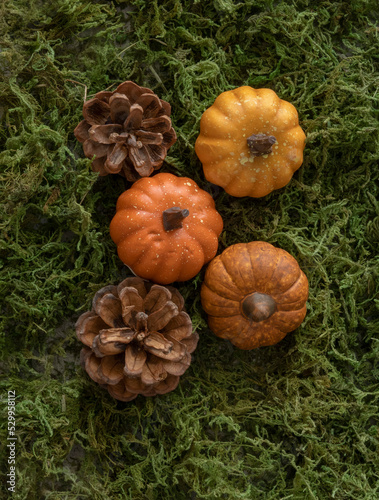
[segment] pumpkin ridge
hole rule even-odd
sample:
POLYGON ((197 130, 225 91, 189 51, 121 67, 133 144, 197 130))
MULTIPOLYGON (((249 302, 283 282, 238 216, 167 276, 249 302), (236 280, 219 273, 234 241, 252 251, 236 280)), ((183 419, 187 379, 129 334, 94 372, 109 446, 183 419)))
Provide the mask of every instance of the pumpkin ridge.
MULTIPOLYGON (((304 278, 303 275, 305 276, 301 269, 299 275, 296 280, 288 289, 283 292, 279 294, 273 294, 273 299, 274 297, 277 302, 277 297, 279 301, 280 299, 283 294, 284 295, 288 294, 291 290, 293 288, 298 284, 299 280, 304 278)), ((297 302, 296 299, 295 301, 287 302, 282 302, 282 304, 288 304, 297 302)), ((277 303, 280 304, 279 302, 277 303)))
POLYGON ((302 308, 296 310, 288 311, 277 311, 277 314, 275 318, 273 327, 282 332, 287 333, 299 327, 306 315, 307 308, 305 304, 302 308), (281 316, 285 315, 288 318, 297 324, 294 328, 292 324, 289 328, 288 324, 288 320, 286 320, 281 316))
MULTIPOLYGON (((198 242, 195 237, 191 236, 184 228, 181 229, 184 229, 184 233, 190 238, 191 243, 195 244, 195 246, 201 251, 203 262, 205 259, 205 253, 202 246, 198 242)), ((189 263, 188 256, 182 249, 180 260, 183 265, 185 265, 189 263)), ((178 281, 185 281, 185 278, 184 280, 180 279, 183 274, 186 275, 188 274, 186 270, 185 271, 181 270, 179 273, 178 281)), ((199 270, 196 272, 199 272, 202 266, 200 266, 199 270)), ((194 252, 190 252, 190 257, 193 253, 194 252)))
POLYGON ((200 245, 205 255, 206 253, 206 247, 209 246, 209 238, 214 238, 217 242, 218 244, 218 240, 217 233, 212 228, 206 227, 201 223, 188 223, 187 227, 184 228, 185 232, 200 245), (206 232, 208 232, 208 241, 202 242, 198 240, 198 236, 197 231, 198 231, 197 227, 199 227, 206 232))
POLYGON ((278 266, 280 262, 280 256, 281 258, 280 254, 277 253, 276 256, 276 260, 274 269, 271 275, 269 280, 266 281, 271 282, 273 277, 275 273, 278 268, 278 266))
POLYGON ((155 175, 151 177, 146 177, 142 178, 134 183, 132 187, 136 190, 135 196, 138 200, 138 191, 149 197, 153 203, 157 203, 156 195, 152 196, 151 193, 151 188, 153 185, 154 189, 159 189, 161 193, 158 199, 159 202, 162 198, 165 192, 162 192, 162 185, 155 179, 155 175), (139 182, 146 179, 150 182, 139 182))
POLYGON ((269 187, 269 189, 273 190, 275 189, 276 179, 274 179, 274 173, 272 169, 267 169, 266 174, 268 178, 267 178, 266 182, 269 187))
POLYGON ((152 213, 150 210, 135 208, 133 205, 132 207, 124 208, 123 209, 118 211, 118 213, 121 213, 123 211, 132 212, 136 212, 135 215, 139 215, 142 212, 148 214, 152 217, 157 218, 157 214, 152 213))
MULTIPOLYGON (((139 198, 138 194, 137 196, 138 191, 143 195, 149 198, 150 202, 155 205, 156 201, 147 190, 141 189, 140 187, 136 187, 136 196, 137 200, 133 201, 136 205, 138 202, 139 198)), ((128 210, 134 208, 134 205, 128 207, 128 210)), ((143 209, 136 208, 136 210, 138 210, 143 211, 143 209)), ((145 211, 147 211, 145 205, 145 211)), ((139 206, 144 206, 142 205, 141 205, 139 206)))
MULTIPOLYGON (((269 279, 265 280, 268 282, 270 282, 277 268, 278 263, 280 255, 279 257, 277 254, 277 252, 275 252, 275 256, 276 260, 274 268, 272 273, 269 279)), ((253 271, 253 275, 255 274, 254 272, 255 266, 252 261, 251 258, 251 253, 249 249, 250 246, 252 245, 246 244, 250 260, 251 267, 253 271)), ((275 247, 269 243, 265 242, 265 243, 270 246, 265 248, 269 249, 274 249, 275 247)), ((260 293, 265 293, 266 289, 265 287, 264 290, 260 293)), ((254 290, 258 292, 255 285, 254 290)))
MULTIPOLYGON (((118 245, 118 250, 121 260, 123 260, 120 255, 120 249, 122 253, 127 252, 128 248, 136 244, 132 241, 132 243, 128 243, 131 238, 133 240, 138 233, 145 230, 149 234, 144 234, 147 236, 154 233, 151 230, 149 233, 149 228, 145 226, 139 230, 129 234, 125 237, 123 239, 118 245)), ((146 252, 143 252, 142 256, 137 255, 133 256, 136 258, 132 261, 128 261, 127 265, 131 268, 140 260, 145 259, 147 254, 150 264, 153 264, 154 260, 151 259, 151 252, 158 252, 156 246, 153 241, 146 252)), ((166 248, 163 250, 159 249, 160 252, 166 253, 166 248)), ((166 247, 168 242, 163 242, 166 247)), ((134 273, 138 275, 138 272, 134 273)), ((154 234, 159 234, 158 232, 154 234)))
MULTIPOLYGON (((128 190, 124 191, 119 197, 116 204, 116 212, 119 212, 123 210, 127 210, 134 209, 138 210, 139 209, 134 207, 139 203, 140 192, 143 196, 147 196, 152 204, 157 203, 151 196, 148 192, 138 186, 139 181, 136 181, 133 185, 134 195, 131 199, 131 197, 128 190)), ((145 205, 138 205, 142 207, 145 205)))
POLYGON ((299 309, 291 309, 288 311, 281 309, 280 308, 281 305, 286 305, 296 304, 296 302, 301 302, 298 300, 293 301, 295 302, 288 302, 288 304, 279 304, 277 303, 278 308, 276 312, 285 313, 293 313, 301 311, 306 305, 306 300, 303 304, 299 309))
MULTIPOLYGON (((122 242, 123 241, 134 235, 136 233, 140 232, 141 230, 141 228, 137 228, 132 231, 130 233, 129 231, 127 237, 122 238, 122 242)), ((117 244, 119 243, 115 241, 116 245, 117 244)), ((145 227, 146 229, 146 226, 145 227)))
MULTIPOLYGON (((301 276, 302 271, 301 270, 298 266, 295 260, 295 259, 289 259, 291 263, 291 261, 296 264, 295 265, 295 271, 297 274, 295 277, 293 282, 289 284, 288 288, 286 288, 283 292, 275 294, 272 294, 272 296, 279 296, 283 294, 283 293, 287 293, 290 288, 297 283, 301 276)), ((270 279, 271 281, 275 281, 278 279, 275 275, 279 268, 280 271, 281 264, 283 266, 287 265, 286 264, 285 260, 283 263, 282 258, 287 259, 287 263, 288 261, 288 256, 292 257, 290 254, 282 253, 278 256, 278 259, 277 264, 272 275, 270 279)))
POLYGON ((210 311, 211 315, 214 317, 229 317, 235 311, 237 314, 240 309, 240 300, 236 300, 230 299, 226 297, 221 296, 219 292, 214 292, 209 286, 205 285, 202 291, 202 298, 206 297, 206 307, 204 308, 206 312, 210 311), (220 314, 215 315, 216 313, 215 308, 220 314), (214 297, 211 297, 213 293, 214 297))
MULTIPOLYGON (((219 282, 217 285, 217 289, 215 289, 214 285, 212 288, 209 283, 203 285, 205 286, 214 293, 216 293, 226 300, 232 300, 234 299, 230 299, 224 295, 221 294, 226 290, 224 289, 229 290, 226 286, 222 285, 222 288, 219 288, 220 286, 219 282)), ((239 302, 239 299, 238 301, 236 300, 235 302, 239 302)), ((236 286, 234 282, 232 283, 236 286)), ((240 291, 239 287, 238 290, 240 291)))
MULTIPOLYGON (((297 284, 301 277, 301 273, 296 279, 296 281, 287 288, 287 289, 280 293, 274 294, 271 295, 276 298, 274 299, 276 300, 280 300, 282 296, 288 294, 289 291, 297 284)), ((295 300, 294 302, 296 302, 295 300)))
POLYGON ((229 340, 236 336, 235 332, 231 331, 227 333, 223 333, 229 328, 229 322, 237 323, 242 321, 243 326, 240 332, 238 332, 237 337, 238 338, 251 328, 247 320, 239 315, 220 317, 213 316, 208 314, 208 321, 212 322, 213 319, 217 323, 220 319, 224 318, 229 321, 223 324, 221 328, 218 332, 218 336, 225 339, 229 340))
MULTIPOLYGON (((230 300, 234 300, 232 299, 228 299, 228 297, 224 295, 225 292, 230 293, 237 293, 233 290, 232 290, 225 285, 220 283, 219 280, 217 283, 213 283, 213 287, 211 282, 210 284, 208 280, 206 283, 204 281, 203 286, 208 288, 214 293, 218 293, 222 298, 230 300)), ((208 266, 209 272, 212 272, 213 268, 212 266, 208 266)), ((219 261, 223 265, 222 260, 217 257, 215 260, 219 261)), ((223 266, 226 273, 229 278, 230 278, 229 274, 226 271, 225 266, 223 266)), ((237 290, 239 294, 240 290, 237 286, 237 290)), ((235 286, 236 286, 234 282, 231 283, 235 286)), ((205 277, 206 278, 207 277, 207 273, 205 277)), ((238 298, 238 303, 240 299, 238 298)))
POLYGON ((293 170, 292 169, 289 165, 285 164, 285 161, 288 161, 284 155, 279 155, 282 157, 283 161, 280 168, 281 170, 279 178, 279 181, 275 180, 275 184, 277 185, 277 189, 280 189, 284 187, 288 184, 296 170, 297 169, 293 170))
POLYGON ((231 280, 233 283, 238 289, 243 295, 244 293, 244 292, 236 282, 234 279, 234 278, 231 273, 230 274, 225 264, 222 259, 223 255, 222 253, 220 256, 222 258, 220 259, 225 271, 230 276, 231 280))

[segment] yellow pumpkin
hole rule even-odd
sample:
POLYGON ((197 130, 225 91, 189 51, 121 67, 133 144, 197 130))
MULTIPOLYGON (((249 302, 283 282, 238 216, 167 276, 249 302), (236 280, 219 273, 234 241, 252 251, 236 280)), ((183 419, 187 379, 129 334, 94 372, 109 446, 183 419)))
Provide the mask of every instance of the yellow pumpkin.
POLYGON ((298 114, 294 106, 290 103, 280 99, 272 89, 254 89, 248 86, 243 86, 236 89, 224 92, 217 97, 213 105, 203 113, 200 124, 200 133, 195 144, 196 153, 202 163, 205 176, 207 180, 224 188, 230 195, 238 197, 248 196, 253 197, 261 197, 288 184, 293 174, 302 165, 305 142, 305 134, 299 125, 298 114))

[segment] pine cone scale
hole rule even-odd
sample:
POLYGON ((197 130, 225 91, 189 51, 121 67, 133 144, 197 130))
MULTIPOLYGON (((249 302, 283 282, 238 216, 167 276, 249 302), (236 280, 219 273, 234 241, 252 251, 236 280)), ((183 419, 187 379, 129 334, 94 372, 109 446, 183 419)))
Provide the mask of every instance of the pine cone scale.
POLYGON ((125 326, 122 320, 122 314, 121 301, 111 293, 107 293, 96 301, 95 306, 95 311, 102 319, 106 324, 112 328, 116 328, 125 326))
POLYGON ((171 129, 163 134, 165 147, 168 149, 172 145, 176 142, 177 138, 176 132, 172 129, 171 129))
POLYGON ((137 312, 144 311, 144 300, 137 289, 131 286, 129 288, 128 286, 123 288, 119 292, 119 297, 121 301, 122 306, 122 310, 123 318, 126 325, 129 320, 129 316, 131 309, 129 308, 134 308, 137 312))
POLYGON ((192 334, 192 323, 190 318, 187 313, 181 311, 180 314, 172 318, 169 323, 165 326, 164 331, 171 336, 177 340, 180 341, 191 336, 192 334))
POLYGON ((163 115, 160 116, 155 118, 150 118, 142 120, 141 125, 142 129, 146 131, 155 131, 153 132, 164 134, 164 133, 169 131, 171 127, 171 120, 167 116, 163 115))
POLYGON ((105 382, 110 385, 114 385, 118 383, 122 380, 124 375, 123 370, 124 366, 119 357, 115 356, 107 356, 102 358, 98 370, 98 375, 100 376, 101 380, 105 382))
POLYGON ((154 118, 158 116, 164 110, 161 103, 162 101, 154 94, 143 94, 138 98, 137 102, 144 110, 144 114, 145 118, 154 118))
POLYGON ((165 336, 173 345, 171 352, 167 354, 162 353, 160 356, 163 359, 168 360, 173 362, 177 362, 181 361, 186 354, 186 349, 185 345, 169 335, 166 334, 165 336))
POLYGON ((153 132, 142 130, 137 130, 136 135, 137 139, 144 144, 159 145, 161 145, 163 140, 163 135, 160 133, 153 132))
POLYGON ((100 384, 101 384, 105 383, 98 371, 100 364, 101 360, 95 356, 93 352, 91 350, 85 354, 84 358, 83 356, 83 361, 85 369, 91 378, 96 382, 100 384))
POLYGON ((128 402, 131 401, 137 397, 138 393, 133 393, 131 392, 126 388, 124 380, 122 380, 117 384, 108 386, 108 390, 110 394, 110 395, 119 400, 124 402, 128 402))
POLYGON ((74 130, 74 134, 78 141, 83 143, 85 141, 89 139, 89 131, 92 126, 85 120, 82 120, 76 127, 74 130))
POLYGON ((185 346, 188 353, 190 354, 195 351, 196 348, 198 343, 199 338, 197 334, 183 339, 180 342, 185 346))
POLYGON ((180 377, 178 376, 168 375, 167 378, 154 387, 154 395, 159 394, 165 394, 172 391, 176 389, 179 383, 180 377))
POLYGON ((95 98, 96 98, 103 101, 108 102, 114 93, 115 92, 109 91, 101 91, 95 94, 95 98))
POLYGON ((187 354, 187 355, 183 357, 180 361, 181 362, 175 362, 168 360, 163 361, 163 365, 167 373, 171 375, 180 376, 185 373, 185 372, 188 368, 189 367, 191 362, 191 358, 190 354, 187 354))
POLYGON ((94 339, 101 328, 108 326, 100 317, 90 310, 89 312, 82 314, 76 324, 76 331, 78 339, 84 344, 89 347, 91 347, 94 339))
POLYGON ((130 111, 129 115, 125 121, 123 125, 125 131, 130 132, 140 129, 142 123, 144 110, 143 109, 139 104, 135 103, 130 107, 130 111))
POLYGON ((145 351, 132 345, 128 345, 125 350, 125 360, 124 372, 127 376, 134 377, 141 375, 144 366, 146 361, 147 355, 145 351))
POLYGON ((147 147, 149 151, 149 155, 153 166, 160 165, 163 161, 166 156, 166 149, 162 146, 161 145, 149 144, 147 147))
POLYGON ((108 175, 108 173, 105 169, 104 165, 105 161, 103 156, 102 158, 95 158, 92 162, 92 169, 94 172, 98 172, 100 176, 104 176, 108 175))
POLYGON ((148 176, 152 173, 153 169, 151 158, 145 145, 140 148, 130 147, 129 152, 129 157, 136 171, 142 176, 148 176))
POLYGON ((83 116, 86 121, 91 125, 100 125, 105 124, 109 116, 110 112, 110 108, 109 104, 103 101, 96 98, 94 98, 84 103, 83 109, 83 116))
POLYGON ((163 380, 167 377, 167 373, 163 365, 162 361, 156 358, 150 358, 144 365, 141 374, 141 382, 149 386, 155 385, 163 380))
POLYGON ((161 309, 168 300, 171 300, 172 294, 169 289, 160 285, 153 285, 148 293, 145 297, 143 301, 143 306, 144 310, 150 314, 155 311, 161 309))
POLYGON ((97 357, 102 357, 108 355, 118 354, 124 352, 127 345, 135 338, 135 333, 132 329, 128 328, 112 328, 100 330, 99 334, 93 339, 92 348, 97 357))
POLYGON ((117 93, 126 94, 124 95, 130 96, 133 101, 134 102, 138 100, 142 94, 149 93, 153 94, 153 91, 147 88, 141 87, 131 81, 127 81, 122 83, 117 87, 116 92, 117 93))
POLYGON ((157 332, 150 332, 150 334, 145 338, 143 342, 145 347, 150 353, 159 355, 161 353, 164 355, 170 354, 173 347, 173 343, 168 340, 161 334, 157 332))
POLYGON ((113 149, 110 153, 108 152, 107 160, 106 161, 106 165, 109 169, 114 170, 120 168, 121 163, 122 163, 127 156, 128 155, 128 151, 122 143, 116 143, 116 144, 113 149))
POLYGON ((171 301, 167 301, 165 305, 164 305, 159 309, 149 314, 147 322, 147 326, 150 331, 158 331, 163 329, 169 322, 169 321, 179 313, 177 306, 171 301))
POLYGON ((89 139, 83 142, 83 150, 86 156, 92 156, 90 157, 97 156, 95 157, 101 158, 107 155, 108 149, 109 149, 107 145, 93 141, 89 139))
POLYGON ((119 124, 123 124, 127 118, 130 112, 131 104, 129 100, 125 95, 116 93, 111 97, 109 101, 110 107, 110 117, 113 122, 119 124))
POLYGON ((117 295, 124 300, 124 295, 131 294, 138 295, 143 300, 147 296, 147 292, 144 281, 140 278, 136 277, 128 277, 117 286, 117 295))
POLYGON ((118 135, 122 133, 122 126, 117 124, 107 124, 105 125, 93 125, 89 130, 89 135, 92 141, 97 142, 101 144, 108 145, 115 143, 115 137, 110 137, 114 134, 118 135))

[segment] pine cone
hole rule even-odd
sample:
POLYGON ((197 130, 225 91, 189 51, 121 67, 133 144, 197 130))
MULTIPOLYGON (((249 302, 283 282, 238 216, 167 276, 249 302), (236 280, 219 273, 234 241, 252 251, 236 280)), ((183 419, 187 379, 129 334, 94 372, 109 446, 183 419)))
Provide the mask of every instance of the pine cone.
POLYGON ((73 132, 78 140, 82 142, 85 156, 89 158, 96 156, 91 167, 101 175, 120 173, 133 182, 139 178, 148 176, 154 171, 161 167, 168 150, 176 140, 176 134, 171 125, 170 115, 171 111, 170 104, 162 100, 149 89, 139 86, 130 80, 119 85, 114 92, 104 91, 97 93, 94 98, 85 102, 83 108, 84 120, 79 123, 73 132))
POLYGON ((188 314, 183 311, 184 301, 179 292, 174 288, 153 284, 135 276, 126 279, 117 286, 105 286, 94 295, 92 310, 81 315, 76 324, 76 331, 79 339, 85 346, 81 352, 81 364, 93 380, 106 388, 113 397, 122 401, 129 401, 141 394, 148 396, 170 392, 176 388, 180 377, 191 364, 191 354, 197 346, 198 334, 192 330, 192 323, 188 314))

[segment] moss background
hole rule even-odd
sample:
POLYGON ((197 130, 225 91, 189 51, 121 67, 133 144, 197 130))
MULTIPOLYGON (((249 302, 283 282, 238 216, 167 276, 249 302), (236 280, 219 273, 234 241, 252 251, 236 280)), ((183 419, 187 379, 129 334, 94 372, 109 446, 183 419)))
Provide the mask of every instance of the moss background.
MULTIPOLYGON (((6 391, 17 391, 17 456, 16 499, 83 499, 182 500, 195 499, 302 500, 337 499, 374 500, 379 498, 379 358, 378 274, 379 206, 378 195, 379 123, 379 9, 377 0, 200 1, 196 0, 55 0, 3 0, 0 4, 0 88, 1 238, 0 245, 2 442, 6 437, 6 391), (83 98, 128 79, 149 87, 172 104, 172 119, 179 137, 161 170, 191 177, 213 195, 226 224, 218 250, 240 241, 263 240, 285 249, 298 259, 310 282, 308 313, 303 325, 276 346, 245 352, 214 336, 209 330, 198 298, 204 270, 193 281, 177 284, 200 336, 199 346, 177 390, 167 395, 125 403, 117 402, 91 380, 79 366, 79 345, 73 327, 78 316, 89 308, 93 294, 104 285, 121 281, 128 272, 119 260, 108 230, 117 198, 128 186, 121 176, 97 178, 72 132, 81 118, 83 98), (262 199, 234 198, 206 182, 193 149, 201 115, 220 92, 244 85, 271 88, 296 106, 307 137, 304 163, 288 186, 262 199)), ((8 451, 3 443, 1 473, 6 480, 8 451)))

